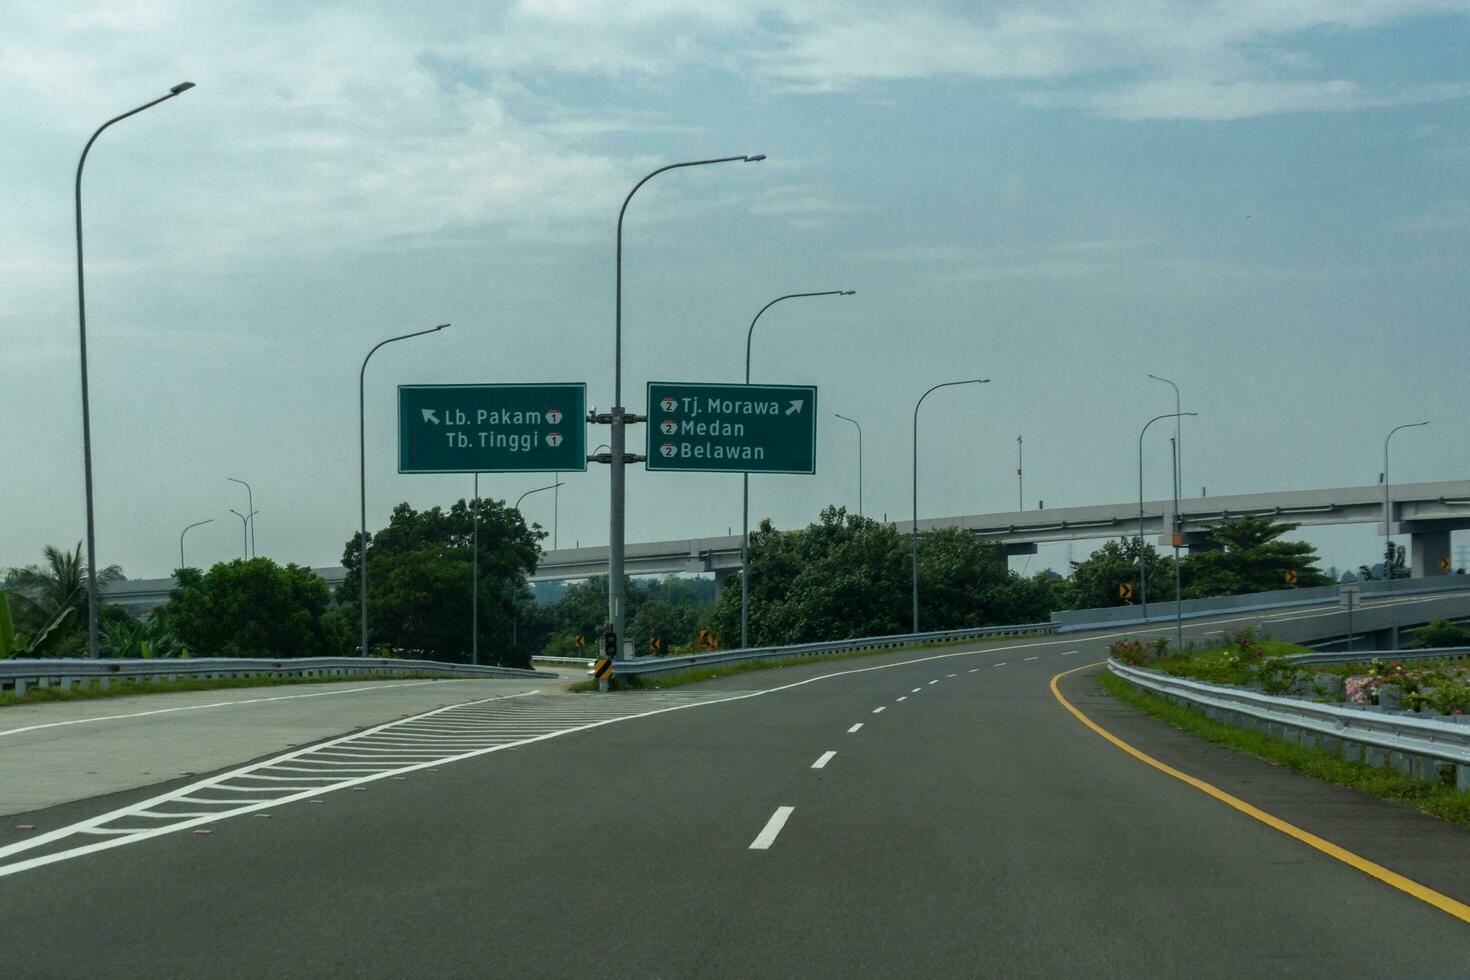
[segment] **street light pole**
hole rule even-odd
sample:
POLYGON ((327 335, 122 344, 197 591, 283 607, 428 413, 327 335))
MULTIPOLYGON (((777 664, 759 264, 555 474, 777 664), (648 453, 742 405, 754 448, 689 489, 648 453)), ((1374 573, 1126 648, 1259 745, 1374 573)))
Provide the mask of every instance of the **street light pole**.
POLYGON ((1018 512, 1024 511, 1023 468, 1023 441, 1022 436, 1018 434, 1017 440, 1018 454, 1017 477, 1018 475, 1018 512))
POLYGON ((614 635, 615 649, 612 655, 617 659, 623 656, 625 585, 623 580, 625 515, 625 426, 626 418, 621 396, 622 338, 621 315, 622 230, 624 217, 629 203, 640 188, 658 174, 675 169, 729 162, 756 162, 766 159, 762 154, 683 162, 663 166, 649 173, 634 185, 623 202, 617 221, 616 244, 614 404, 609 413, 611 427, 610 454, 609 609, 609 624, 614 635))
MULTIPOLYGON (((247 508, 253 516, 255 512, 253 505, 253 493, 248 483, 242 480, 227 476, 227 480, 241 484, 247 489, 247 508)), ((250 524, 250 542, 249 557, 255 557, 254 527, 253 518, 250 524)))
POLYGON ((181 82, 171 88, 168 94, 108 120, 96 130, 86 144, 79 160, 75 181, 75 227, 79 316, 79 342, 83 433, 88 589, 88 651, 91 658, 99 657, 98 634, 98 619, 99 601, 96 578, 96 555, 87 352, 83 249, 83 231, 81 201, 81 185, 83 169, 91 147, 104 130, 116 123, 183 93, 195 85, 191 82, 181 82))
POLYGON ((947 382, 936 385, 926 390, 915 405, 913 417, 913 518, 911 526, 912 602, 912 615, 911 624, 913 633, 919 633, 919 598, 917 564, 917 542, 918 538, 917 517, 917 472, 918 450, 917 442, 919 409, 929 394, 941 388, 969 384, 981 384, 989 382, 989 378, 947 382))
POLYGON ((192 523, 188 525, 181 531, 180 538, 180 568, 187 568, 184 555, 184 537, 189 529, 214 522, 214 519, 208 519, 203 521, 192 523))
POLYGON ((860 517, 864 517, 863 498, 863 437, 861 425, 854 419, 840 414, 836 414, 837 418, 851 422, 857 428, 858 436, 858 493, 859 513, 860 517))
POLYGON ((1199 413, 1171 413, 1157 416, 1144 425, 1139 437, 1139 534, 1140 596, 1143 618, 1147 619, 1147 597, 1146 558, 1144 546, 1143 449, 1144 434, 1153 423, 1162 419, 1181 416, 1195 416, 1199 413))
POLYGON ((359 436, 360 458, 360 540, 359 566, 360 580, 361 656, 366 657, 368 653, 367 576, 368 535, 366 517, 365 464, 365 370, 370 359, 378 349, 388 344, 440 331, 451 325, 446 323, 428 329, 385 339, 372 347, 362 362, 359 379, 359 436))
POLYGON ((242 557, 247 560, 249 559, 249 544, 248 531, 249 521, 254 515, 253 510, 249 515, 243 514, 231 508, 230 512, 234 514, 242 520, 242 557))
MULTIPOLYGON (((748 591, 749 569, 749 473, 742 473, 742 568, 741 591, 741 648, 748 648, 748 591)), ((853 295, 855 290, 839 290, 790 294, 778 297, 769 302, 756 314, 748 328, 745 363, 745 384, 750 385, 751 347, 754 327, 762 315, 775 304, 788 299, 826 296, 853 295)))
POLYGON ((1175 497, 1179 497, 1182 487, 1182 431, 1181 426, 1182 411, 1180 395, 1180 391, 1176 383, 1169 379, 1152 374, 1147 374, 1149 378, 1168 384, 1174 389, 1176 404, 1176 428, 1174 453, 1179 457, 1178 471, 1175 475, 1175 497))
POLYGON ((1406 428, 1428 426, 1429 420, 1397 426, 1388 432, 1384 442, 1384 469, 1383 473, 1384 495, 1385 578, 1387 582, 1386 589, 1391 591, 1393 579, 1393 563, 1390 553, 1391 543, 1391 521, 1392 513, 1390 493, 1389 462, 1389 442, 1395 432, 1406 428))

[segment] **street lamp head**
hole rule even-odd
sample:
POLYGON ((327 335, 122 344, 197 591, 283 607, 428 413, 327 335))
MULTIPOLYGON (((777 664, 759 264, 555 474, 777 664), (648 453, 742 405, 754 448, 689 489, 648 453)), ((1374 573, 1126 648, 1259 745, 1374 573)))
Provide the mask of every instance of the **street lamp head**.
POLYGON ((748 155, 744 157, 744 162, 758 162, 766 159, 766 155, 762 154, 755 155, 748 155))
POLYGON ((854 290, 846 290, 840 292, 840 295, 850 296, 851 295, 855 295, 856 291, 854 290))
POLYGON ((177 95, 195 87, 195 83, 186 81, 171 87, 170 92, 173 95, 177 95))
POLYGON ((452 324, 446 323, 438 325, 434 328, 436 331, 441 330, 448 328, 452 324))

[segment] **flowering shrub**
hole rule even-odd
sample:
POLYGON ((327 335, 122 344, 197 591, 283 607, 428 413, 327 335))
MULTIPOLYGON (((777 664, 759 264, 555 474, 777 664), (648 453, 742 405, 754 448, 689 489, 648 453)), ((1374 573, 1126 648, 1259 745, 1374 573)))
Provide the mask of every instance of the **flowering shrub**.
POLYGON ((1147 658, 1147 652, 1143 644, 1137 640, 1124 638, 1113 642, 1109 648, 1109 652, 1112 657, 1126 664, 1133 666, 1138 666, 1144 663, 1147 658))
POLYGON ((1371 675, 1366 676, 1350 676, 1345 679, 1344 693, 1347 701, 1353 703, 1363 705, 1369 705, 1377 703, 1377 695, 1378 677, 1371 675))

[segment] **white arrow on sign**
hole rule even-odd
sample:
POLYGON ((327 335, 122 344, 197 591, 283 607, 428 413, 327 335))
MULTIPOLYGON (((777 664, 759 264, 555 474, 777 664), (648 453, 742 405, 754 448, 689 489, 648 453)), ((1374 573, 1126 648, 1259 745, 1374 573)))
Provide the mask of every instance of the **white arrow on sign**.
POLYGON ((436 425, 440 424, 440 420, 437 417, 434 410, 430 409, 421 409, 424 422, 431 422, 436 425))
POLYGON ((799 413, 802 411, 804 400, 800 399, 791 400, 788 408, 784 414, 788 415, 799 413))

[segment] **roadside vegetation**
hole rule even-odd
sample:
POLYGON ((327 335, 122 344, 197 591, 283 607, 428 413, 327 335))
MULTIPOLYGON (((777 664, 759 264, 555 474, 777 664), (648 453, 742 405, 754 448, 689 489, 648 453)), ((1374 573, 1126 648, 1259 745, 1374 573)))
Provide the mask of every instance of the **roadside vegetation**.
MULTIPOLYGON (((1429 715, 1457 716, 1470 712, 1470 646, 1463 652, 1431 660, 1400 661, 1391 657, 1348 662, 1313 664, 1294 662, 1289 655, 1310 652, 1308 648, 1256 636, 1250 629, 1225 634, 1218 643, 1199 646, 1188 644, 1183 652, 1173 652, 1165 639, 1144 644, 1130 638, 1113 642, 1109 654, 1125 663, 1210 683, 1248 687, 1266 694, 1308 697, 1317 702, 1374 706, 1390 710, 1410 710, 1429 715)), ((1417 647, 1447 647, 1446 639, 1460 636, 1466 631, 1448 622, 1436 622, 1420 631, 1417 647)))
MULTIPOLYGON (((607 577, 566 584, 530 585, 547 533, 502 500, 480 498, 419 511, 403 502, 370 538, 368 620, 373 655, 468 663, 472 658, 471 611, 478 607, 480 663, 524 667, 534 655, 595 657, 606 624, 607 577), (478 594, 473 585, 475 525, 478 529, 478 594)), ((140 617, 106 603, 98 611, 101 656, 119 658, 242 656, 293 657, 352 654, 357 650, 362 543, 355 533, 344 544, 345 581, 332 591, 308 569, 257 558, 176 570, 178 585, 169 602, 140 617)), ((753 532, 750 546, 749 639, 756 647, 902 634, 909 630, 910 540, 893 526, 829 506, 807 527, 779 531, 767 519, 753 532)), ((1156 602, 1174 599, 1174 559, 1135 538, 1111 540, 1060 575, 1047 569, 1030 575, 1010 570, 1002 547, 956 529, 935 529, 918 535, 918 572, 923 599, 923 629, 940 630, 1044 621, 1057 610, 1121 605, 1120 585, 1135 583, 1144 564, 1156 602)), ((83 657, 87 648, 86 569, 80 542, 73 550, 46 547, 42 563, 0 572, 0 657, 83 657)), ((640 657, 735 648, 740 642, 740 575, 725 576, 718 596, 710 578, 627 579, 627 637, 640 657)), ((1179 570, 1185 599, 1281 588, 1289 571, 1302 587, 1327 583, 1311 545, 1284 539, 1297 525, 1247 517, 1222 521, 1211 534, 1215 549, 1183 557, 1179 570)), ((97 574, 103 585, 123 579, 121 568, 109 565, 97 574)))
POLYGON ((1264 733, 1241 728, 1213 720, 1194 708, 1181 706, 1136 688, 1105 670, 1098 677, 1098 684, 1110 694, 1151 715, 1216 744, 1252 755, 1302 774, 1361 791, 1386 800, 1415 808, 1442 819, 1470 828, 1470 793, 1458 792, 1449 774, 1438 785, 1428 785, 1387 766, 1376 768, 1313 748, 1277 740, 1264 733))

